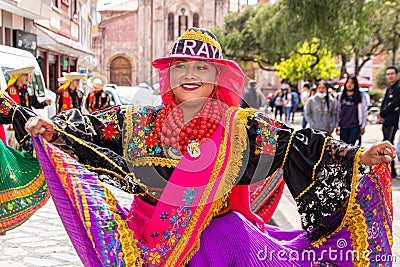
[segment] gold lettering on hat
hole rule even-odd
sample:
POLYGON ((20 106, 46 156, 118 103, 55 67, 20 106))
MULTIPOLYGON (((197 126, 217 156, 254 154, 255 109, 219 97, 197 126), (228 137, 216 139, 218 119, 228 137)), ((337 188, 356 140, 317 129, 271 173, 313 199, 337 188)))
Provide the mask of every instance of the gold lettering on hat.
POLYGON ((199 32, 192 29, 189 31, 188 29, 180 38, 179 36, 178 40, 195 40, 204 42, 209 44, 219 49, 220 50, 222 50, 220 45, 216 40, 211 37, 206 33, 202 33, 199 29, 199 32))
POLYGON ((196 42, 192 40, 184 40, 184 45, 182 51, 183 54, 186 54, 186 49, 189 49, 192 55, 195 55, 195 52, 193 48, 197 47, 196 46, 196 42), (189 41, 192 44, 190 45, 189 46, 189 41))

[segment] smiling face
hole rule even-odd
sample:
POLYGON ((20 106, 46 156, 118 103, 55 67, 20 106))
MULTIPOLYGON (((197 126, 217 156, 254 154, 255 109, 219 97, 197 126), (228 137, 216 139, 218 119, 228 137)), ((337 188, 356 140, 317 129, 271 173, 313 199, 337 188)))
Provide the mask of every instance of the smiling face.
POLYGON ((217 81, 217 69, 214 64, 204 61, 188 59, 175 59, 171 61, 170 74, 170 84, 174 94, 176 103, 180 104, 189 100, 192 100, 208 98, 211 94, 217 81))

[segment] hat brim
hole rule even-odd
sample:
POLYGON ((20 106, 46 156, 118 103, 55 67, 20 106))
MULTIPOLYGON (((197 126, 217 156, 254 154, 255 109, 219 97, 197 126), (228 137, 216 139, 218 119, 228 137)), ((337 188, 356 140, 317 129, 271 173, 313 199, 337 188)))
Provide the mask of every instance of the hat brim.
POLYGON ((92 76, 87 82, 87 85, 91 88, 93 88, 94 85, 93 82, 95 79, 98 79, 102 81, 102 84, 94 84, 97 86, 102 86, 104 87, 107 83, 107 78, 105 76, 101 75, 94 75, 96 76, 92 76))
POLYGON ((33 73, 33 72, 35 68, 34 66, 29 66, 31 67, 26 67, 17 69, 9 70, 6 71, 8 75, 13 76, 13 75, 24 74, 29 74, 33 73))
POLYGON ((80 80, 84 78, 85 76, 84 74, 76 75, 72 75, 66 74, 63 76, 69 80, 74 80, 78 79, 80 80))

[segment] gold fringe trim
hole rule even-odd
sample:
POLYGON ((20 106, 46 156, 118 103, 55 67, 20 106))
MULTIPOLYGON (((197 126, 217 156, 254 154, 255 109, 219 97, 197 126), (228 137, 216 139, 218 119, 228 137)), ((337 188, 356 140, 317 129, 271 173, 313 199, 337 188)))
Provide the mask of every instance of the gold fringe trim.
POLYGON ((125 122, 124 120, 125 126, 124 143, 123 156, 127 161, 128 159, 128 144, 130 139, 133 134, 133 106, 124 106, 120 108, 125 110, 125 122))
POLYGON ((240 116, 239 117, 243 124, 248 130, 251 127, 248 124, 248 117, 250 117, 254 116, 254 113, 258 111, 258 110, 251 108, 245 108, 247 109, 242 109, 238 111, 236 116, 240 116))
POLYGON ((143 157, 135 159, 134 159, 128 161, 133 164, 135 166, 140 166, 151 165, 167 167, 171 168, 175 168, 177 165, 179 161, 180 160, 168 159, 170 158, 156 157, 151 156, 147 157, 143 157))
POLYGON ((140 250, 137 246, 137 241, 134 237, 134 231, 129 228, 125 221, 120 216, 118 211, 115 206, 118 202, 110 191, 105 187, 104 188, 106 203, 108 204, 118 226, 119 231, 118 232, 120 236, 120 240, 126 264, 126 266, 143 266, 143 260, 140 258, 141 254, 140 250))
MULTIPOLYGON (((165 265, 166 266, 175 266, 186 247, 189 239, 192 234, 200 216, 205 204, 208 199, 217 177, 221 170, 226 154, 228 135, 227 131, 224 130, 216 161, 213 168, 209 181, 199 202, 198 206, 194 212, 192 217, 181 238, 175 248, 172 252, 165 265)), ((195 238, 195 240, 192 246, 184 257, 180 265, 185 265, 198 250, 200 247, 200 236, 202 232, 209 224, 213 216, 214 212, 214 203, 213 203, 200 228, 195 238)), ((232 113, 239 107, 230 107, 226 113, 225 129, 229 129, 230 120, 232 113)))
POLYGON ((315 175, 316 169, 320 164, 323 158, 325 151, 327 143, 333 137, 326 137, 324 141, 324 142, 319 160, 317 162, 314 166, 313 168, 312 177, 311 177, 313 182, 304 190, 295 198, 293 199, 296 201, 300 198, 313 187, 316 181, 315 179, 315 175))
MULTIPOLYGON (((140 250, 136 246, 136 241, 132 233, 119 215, 117 210, 115 206, 118 202, 112 195, 112 193, 104 186, 105 195, 106 203, 109 205, 110 209, 114 216, 118 225, 120 231, 122 248, 126 257, 127 261, 127 266, 134 266, 135 262, 139 260, 141 265, 135 265, 138 266, 142 266, 140 258, 140 250), (133 242, 133 244, 126 244, 129 242, 133 242)), ((72 187, 73 191, 73 195, 75 199, 75 203, 79 203, 78 194, 81 198, 83 211, 82 212, 81 205, 76 206, 78 210, 79 214, 84 215, 83 222, 85 229, 86 227, 86 232, 91 241, 93 248, 97 247, 93 240, 93 237, 90 230, 91 224, 89 212, 87 208, 88 204, 86 198, 86 196, 83 191, 81 183, 77 183, 76 180, 70 180, 76 185, 72 187), (80 194, 76 193, 80 190, 80 194)), ((52 158, 52 159, 56 165, 55 167, 60 170, 65 170, 64 165, 58 158, 52 158)), ((47 141, 44 139, 44 145, 47 146, 47 141)), ((101 184, 99 180, 97 180, 97 184, 101 184)), ((67 192, 72 188, 68 188, 67 192)), ((61 177, 65 178, 63 174, 61 177)), ((65 179, 63 183, 65 184, 65 179)))

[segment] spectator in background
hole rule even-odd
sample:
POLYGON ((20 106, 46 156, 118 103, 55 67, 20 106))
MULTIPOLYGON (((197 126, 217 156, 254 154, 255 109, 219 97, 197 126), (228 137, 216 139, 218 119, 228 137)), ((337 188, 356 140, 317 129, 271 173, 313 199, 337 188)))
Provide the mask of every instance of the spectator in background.
POLYGON ((259 109, 264 106, 265 102, 265 98, 261 91, 256 87, 256 81, 250 79, 249 83, 249 87, 245 92, 242 99, 241 104, 241 108, 246 108, 250 107, 252 108, 259 109))
MULTIPOLYGON (((32 74, 34 70, 34 66, 29 66, 23 68, 8 70, 6 71, 9 76, 7 93, 11 98, 14 102, 23 107, 42 109, 51 104, 51 99, 46 99, 40 103, 37 97, 36 93, 33 87, 27 84, 32 81, 32 74)), ((15 137, 14 127, 11 125, 6 126, 7 144, 12 147, 16 149, 20 149, 20 145, 17 141, 15 137)))
MULTIPOLYGON (((398 75, 398 70, 395 66, 391 66, 386 68, 385 75, 388 82, 389 86, 386 91, 384 98, 381 104, 380 112, 378 115, 378 121, 383 124, 382 128, 384 141, 387 140, 394 145, 394 140, 396 133, 398 129, 399 118, 400 104, 400 83, 398 75)), ((392 161, 392 178, 397 178, 397 173, 395 168, 394 161, 392 161)))
POLYGON ((335 127, 336 118, 336 114, 335 103, 333 97, 328 94, 328 89, 326 84, 324 81, 320 81, 317 85, 317 87, 315 95, 311 96, 307 102, 305 111, 306 121, 310 124, 310 128, 327 132, 331 135, 335 127))
POLYGON ((307 101, 311 95, 310 85, 307 83, 303 85, 303 90, 300 95, 300 100, 303 106, 303 113, 302 126, 303 130, 307 125, 307 122, 305 117, 304 112, 307 101))
MULTIPOLYGON (((291 110, 291 114, 290 112, 291 118, 292 123, 294 123, 294 119, 295 113, 297 110, 300 102, 299 98, 299 94, 293 89, 291 93, 291 106, 292 104, 291 110)), ((290 116, 289 117, 290 120, 290 116)))
POLYGON ((368 104, 367 99, 364 92, 360 91, 358 83, 356 76, 353 75, 348 77, 344 86, 343 92, 339 92, 337 96, 336 106, 337 112, 337 117, 336 134, 340 135, 340 139, 345 142, 351 144, 355 144, 359 136, 363 135, 365 131, 365 127, 367 123, 367 116, 368 104))
POLYGON ((58 78, 58 80, 61 84, 57 91, 57 98, 56 102, 57 106, 57 113, 75 108, 81 111, 82 109, 83 97, 83 93, 79 89, 80 80, 86 76, 77 72, 72 72, 70 73, 63 73, 63 77, 58 78))
POLYGON ((273 99, 271 102, 272 102, 274 107, 275 107, 275 119, 277 119, 277 116, 279 112, 280 118, 279 120, 282 121, 283 109, 283 99, 281 90, 277 90, 273 99))
POLYGON ((285 116, 285 123, 289 123, 290 121, 290 116, 292 105, 292 100, 291 89, 289 85, 287 84, 283 84, 281 90, 282 90, 283 108, 285 116))
POLYGON ((110 107, 110 97, 105 91, 104 93, 103 87, 107 84, 107 80, 105 76, 101 75, 96 75, 91 77, 88 81, 88 86, 92 88, 92 89, 86 99, 86 101, 85 106, 88 111, 90 114, 96 111, 110 107))

